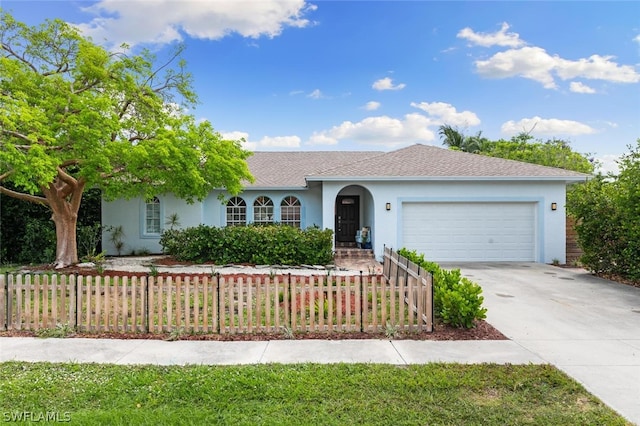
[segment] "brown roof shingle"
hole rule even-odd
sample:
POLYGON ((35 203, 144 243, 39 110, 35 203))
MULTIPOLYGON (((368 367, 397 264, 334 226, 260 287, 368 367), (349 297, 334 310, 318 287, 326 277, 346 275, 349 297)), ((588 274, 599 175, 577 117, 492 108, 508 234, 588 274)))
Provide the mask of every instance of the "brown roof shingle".
POLYGON ((307 187, 307 180, 319 181, 324 179, 377 178, 438 179, 450 179, 495 178, 581 180, 587 179, 589 175, 562 169, 456 151, 428 145, 416 144, 387 153, 378 151, 306 151, 284 152, 254 152, 248 160, 248 165, 256 181, 245 188, 258 188, 307 187))
POLYGON ((360 177, 364 178, 375 177, 437 178, 484 178, 503 177, 526 178, 566 178, 570 180, 586 179, 589 175, 568 170, 475 154, 468 153, 421 144, 416 144, 394 151, 381 154, 354 162, 337 166, 308 176, 314 180, 318 178, 341 177, 353 178, 360 177))
POLYGON ((269 188, 292 187, 306 187, 305 176, 316 174, 328 169, 357 161, 363 158, 367 158, 381 154, 381 152, 361 151, 296 151, 294 152, 255 152, 247 160, 249 168, 255 179, 255 183, 246 185, 246 188, 269 188))

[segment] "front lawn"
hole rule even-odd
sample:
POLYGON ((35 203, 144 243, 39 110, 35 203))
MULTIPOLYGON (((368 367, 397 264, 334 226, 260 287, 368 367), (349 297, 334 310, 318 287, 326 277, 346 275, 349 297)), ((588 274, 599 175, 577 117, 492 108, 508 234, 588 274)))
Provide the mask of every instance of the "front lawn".
POLYGON ((570 424, 627 424, 623 419, 584 390, 580 385, 552 366, 520 366, 436 364, 405 366, 358 364, 318 365, 314 364, 231 366, 131 366, 7 362, 0 364, 0 417, 5 422, 20 415, 33 419, 47 415, 61 420, 70 419, 72 424, 146 424, 151 425, 172 424, 323 424, 419 424, 476 425, 533 424, 565 425, 570 424))

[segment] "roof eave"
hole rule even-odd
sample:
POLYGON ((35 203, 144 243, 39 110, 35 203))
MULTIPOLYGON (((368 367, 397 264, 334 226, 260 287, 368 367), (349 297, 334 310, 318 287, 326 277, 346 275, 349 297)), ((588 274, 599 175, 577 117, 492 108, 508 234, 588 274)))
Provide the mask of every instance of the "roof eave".
POLYGON ((592 177, 588 175, 582 176, 307 176, 306 180, 311 182, 316 181, 370 181, 375 182, 404 180, 402 181, 553 181, 576 182, 586 181, 592 177))
POLYGON ((310 188, 307 186, 245 186, 242 191, 253 190, 269 191, 273 190, 282 191, 282 190, 291 191, 308 190, 310 188))

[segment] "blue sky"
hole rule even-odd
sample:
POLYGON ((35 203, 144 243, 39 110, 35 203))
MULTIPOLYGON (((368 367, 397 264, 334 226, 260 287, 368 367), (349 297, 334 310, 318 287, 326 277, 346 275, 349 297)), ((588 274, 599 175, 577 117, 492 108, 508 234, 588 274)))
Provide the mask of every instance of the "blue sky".
POLYGON ((87 35, 111 48, 125 41, 135 48, 148 47, 161 54, 180 41, 188 46, 185 55, 201 103, 193 113, 200 119, 208 119, 223 136, 246 139, 248 149, 257 150, 390 150, 416 143, 442 145, 437 130, 442 123, 457 126, 467 134, 481 133, 491 139, 508 138, 524 130, 538 139, 568 139, 575 150, 592 154, 603 162, 605 171, 613 168, 615 159, 640 137, 640 2, 538 1, 481 2, 445 1, 336 1, 268 0, 236 1, 227 0, 61 1, 0 0, 0 6, 22 21, 34 25, 48 18, 60 18, 79 26, 87 35))

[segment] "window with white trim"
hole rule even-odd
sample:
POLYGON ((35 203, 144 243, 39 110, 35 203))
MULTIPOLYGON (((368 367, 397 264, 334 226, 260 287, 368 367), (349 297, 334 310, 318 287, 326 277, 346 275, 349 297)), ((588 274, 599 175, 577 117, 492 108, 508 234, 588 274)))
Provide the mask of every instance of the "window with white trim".
POLYGON ((226 226, 242 226, 246 225, 246 211, 247 213, 246 203, 243 198, 237 197, 233 197, 227 202, 226 209, 226 226))
POLYGON ((254 202, 254 223, 259 224, 268 224, 273 223, 274 205, 272 200, 268 197, 264 196, 259 196, 254 202))
POLYGON ((283 199, 280 206, 281 214, 281 223, 295 227, 300 229, 301 223, 301 205, 300 200, 296 197, 292 196, 288 196, 283 199))
POLYGON ((161 222, 160 201, 156 196, 151 199, 146 201, 145 216, 145 234, 161 234, 161 222))

